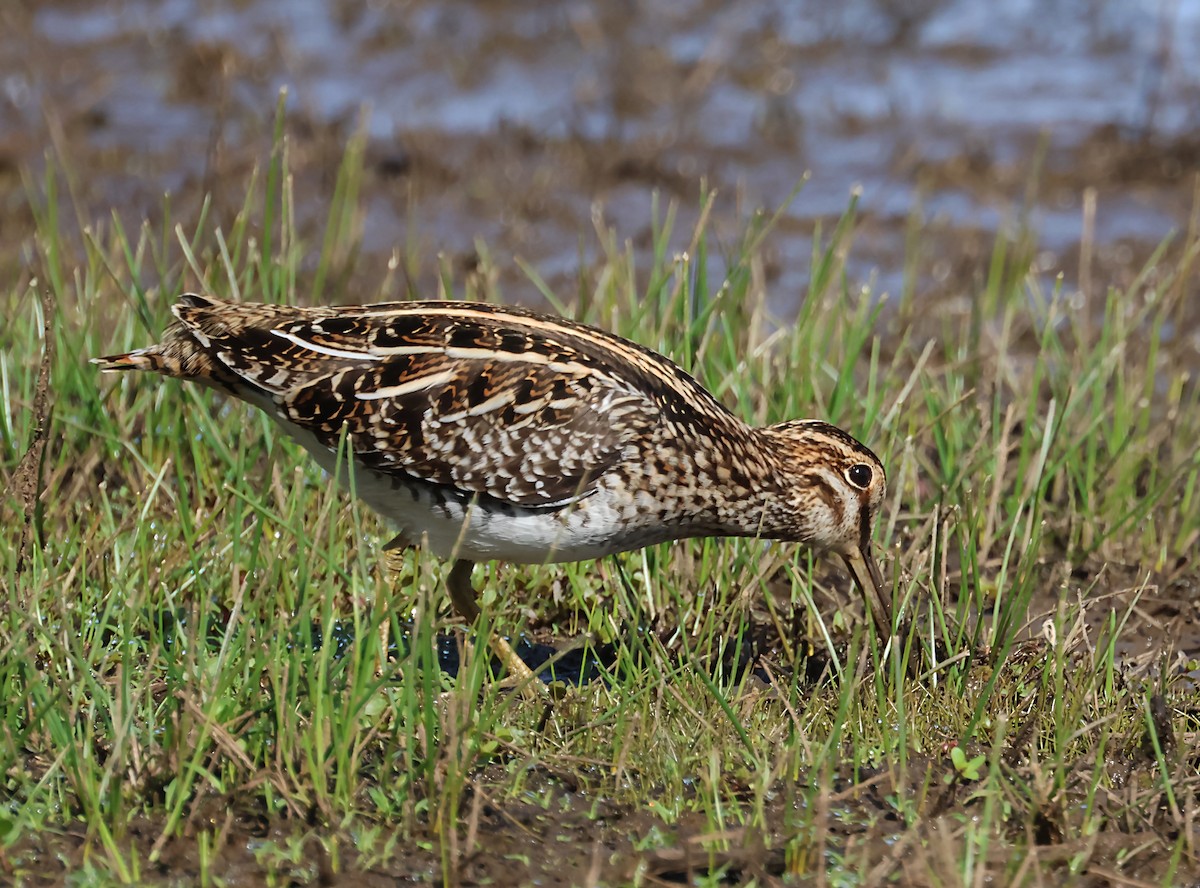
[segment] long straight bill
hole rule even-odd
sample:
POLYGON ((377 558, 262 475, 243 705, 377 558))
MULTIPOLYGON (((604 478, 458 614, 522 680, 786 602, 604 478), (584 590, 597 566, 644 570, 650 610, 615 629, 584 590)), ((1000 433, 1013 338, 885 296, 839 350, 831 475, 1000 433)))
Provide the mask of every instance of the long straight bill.
POLYGON ((861 590, 880 638, 883 642, 892 637, 893 632, 891 608, 884 595, 884 584, 882 576, 869 550, 864 549, 841 555, 848 569, 861 590))

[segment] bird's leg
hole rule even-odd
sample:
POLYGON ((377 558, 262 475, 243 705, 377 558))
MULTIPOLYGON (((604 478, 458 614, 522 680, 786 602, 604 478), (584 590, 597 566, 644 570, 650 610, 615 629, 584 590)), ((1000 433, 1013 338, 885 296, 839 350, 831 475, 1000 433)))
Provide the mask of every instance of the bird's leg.
MULTIPOLYGON (((405 563, 400 553, 413 547, 407 542, 407 538, 403 535, 397 535, 383 547, 387 568, 394 573, 398 573, 404 569, 405 563)), ((379 663, 377 667, 377 676, 381 676, 387 673, 390 647, 390 617, 383 621, 379 628, 379 641, 380 649, 379 663)))
MULTIPOLYGON (((453 606, 459 615, 472 625, 476 623, 481 613, 471 581, 473 562, 460 558, 454 562, 448 578, 447 584, 453 606)), ((541 681, 516 653, 509 643, 502 637, 492 632, 489 636, 489 644, 493 652, 504 666, 511 678, 521 687, 535 692, 541 689, 541 681)))

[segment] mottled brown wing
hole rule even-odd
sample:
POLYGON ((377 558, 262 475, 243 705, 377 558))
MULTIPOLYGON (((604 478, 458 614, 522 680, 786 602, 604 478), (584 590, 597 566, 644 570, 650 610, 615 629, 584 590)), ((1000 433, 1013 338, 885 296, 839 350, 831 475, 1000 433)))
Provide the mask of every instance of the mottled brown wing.
POLYGON ((594 367, 539 348, 525 331, 432 322, 419 316, 389 316, 390 306, 365 306, 360 311, 240 306, 195 298, 176 307, 176 315, 207 354, 242 382, 225 384, 243 397, 271 401, 280 417, 313 433, 322 444, 336 451, 345 429, 347 445, 363 464, 382 473, 414 479, 531 508, 562 506, 588 492, 590 483, 623 458, 627 442, 659 422, 659 413, 641 392, 594 367), (238 391, 246 383, 253 391, 238 391))
POLYGON ((292 390, 277 399, 287 419, 314 432, 325 445, 336 449, 344 427, 349 446, 364 464, 381 472, 398 474, 527 507, 562 506, 588 492, 590 483, 623 458, 626 443, 656 420, 642 396, 604 386, 605 379, 589 373, 569 376, 537 364, 452 358, 440 353, 397 357, 340 371, 292 390))

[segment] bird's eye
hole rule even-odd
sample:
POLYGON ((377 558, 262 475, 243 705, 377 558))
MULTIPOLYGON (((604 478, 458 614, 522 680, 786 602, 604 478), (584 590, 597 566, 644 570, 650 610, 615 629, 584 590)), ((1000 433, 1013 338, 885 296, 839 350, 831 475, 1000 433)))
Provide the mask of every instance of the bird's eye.
POLYGON ((873 472, 870 466, 860 463, 851 466, 847 471, 846 476, 850 483, 857 488, 864 489, 868 488, 872 481, 873 477, 873 472))

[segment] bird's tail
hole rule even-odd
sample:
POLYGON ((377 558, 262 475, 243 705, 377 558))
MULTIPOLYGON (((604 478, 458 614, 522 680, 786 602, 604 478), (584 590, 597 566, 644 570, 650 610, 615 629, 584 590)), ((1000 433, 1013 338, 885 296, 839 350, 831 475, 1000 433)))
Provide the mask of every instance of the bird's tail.
POLYGON ((139 370, 157 372, 167 375, 176 375, 159 349, 158 345, 144 348, 121 354, 93 358, 90 362, 98 366, 103 372, 111 372, 133 370, 139 370))
POLYGON ((125 353, 95 358, 90 361, 106 372, 137 370, 155 372, 166 376, 202 380, 226 377, 227 371, 217 365, 209 337, 197 327, 191 316, 195 311, 211 309, 220 304, 216 300, 194 294, 183 294, 171 309, 177 320, 166 327, 159 343, 125 353))

